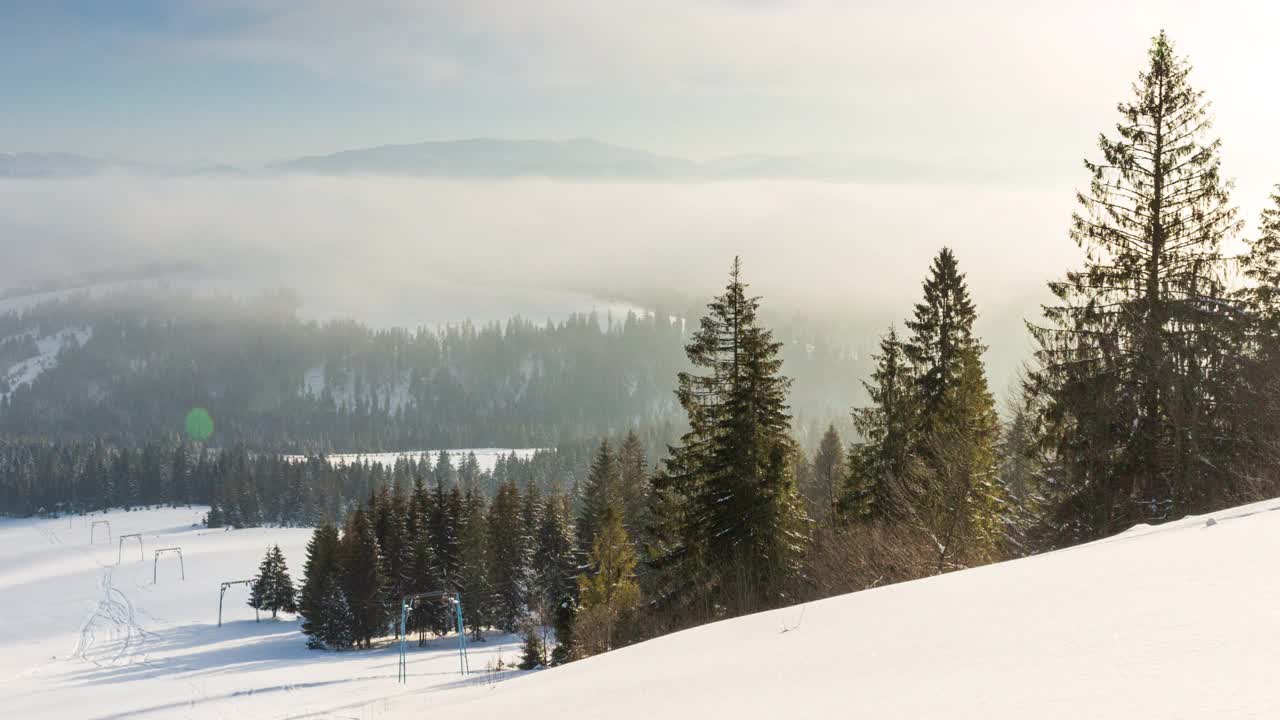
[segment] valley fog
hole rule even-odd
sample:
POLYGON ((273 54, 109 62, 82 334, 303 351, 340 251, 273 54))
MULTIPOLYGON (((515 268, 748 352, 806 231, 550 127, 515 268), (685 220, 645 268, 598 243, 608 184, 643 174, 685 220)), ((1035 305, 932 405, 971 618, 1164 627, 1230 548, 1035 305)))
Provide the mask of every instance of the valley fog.
POLYGON ((860 334, 868 346, 889 322, 900 323, 910 312, 931 257, 943 244, 954 249, 977 302, 995 388, 1002 388, 1029 350, 1022 325, 1025 313, 1046 295, 1043 284, 1077 261, 1078 253, 1066 234, 1072 196, 1070 186, 864 184, 797 181, 653 182, 579 182, 531 179, 480 181, 362 177, 245 176, 183 179, 115 176, 0 182, 0 235, 8 260, 0 270, 0 285, 7 289, 147 264, 182 263, 191 268, 166 279, 172 285, 243 294, 286 288, 298 291, 307 318, 351 317, 375 325, 417 327, 471 319, 483 323, 519 314, 537 321, 592 309, 620 316, 630 307, 690 307, 717 284, 735 253, 742 256, 747 281, 778 316, 809 315, 860 334))

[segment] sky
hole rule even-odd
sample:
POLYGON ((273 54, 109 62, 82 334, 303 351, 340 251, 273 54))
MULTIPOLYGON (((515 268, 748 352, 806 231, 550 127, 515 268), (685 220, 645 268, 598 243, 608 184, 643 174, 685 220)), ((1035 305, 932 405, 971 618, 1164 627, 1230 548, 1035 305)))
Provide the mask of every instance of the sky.
POLYGON ((1276 117, 1271 36, 1280 19, 1275 2, 1082 1, 1073 3, 999 0, 971 3, 924 0, 849 2, 746 0, 511 0, 425 1, 271 0, 5 0, 0 6, 0 151, 54 150, 163 163, 223 162, 251 167, 293 157, 358 147, 482 136, 555 139, 589 137, 699 159, 731 154, 840 152, 972 165, 991 175, 1042 179, 1072 174, 1131 82, 1149 38, 1163 26, 1198 68, 1196 76, 1216 103, 1228 160, 1239 159, 1239 174, 1252 176, 1254 161, 1280 168, 1280 154, 1268 131, 1276 117))
POLYGON ((584 137, 700 160, 739 154, 842 154, 894 161, 893 177, 867 174, 856 183, 749 181, 694 183, 358 178, 77 178, 43 181, 0 181, 0 288, 154 261, 190 262, 239 287, 293 287, 325 314, 371 318, 389 313, 397 324, 447 320, 494 300, 491 312, 512 314, 561 302, 543 291, 615 292, 621 300, 667 292, 702 298, 721 286, 731 257, 742 255, 752 287, 783 308, 891 322, 908 314, 930 259, 943 244, 954 247, 968 276, 998 375, 1008 376, 1031 352, 1023 324, 1045 298, 1045 283, 1081 261, 1067 234, 1076 189, 1088 182, 1080 160, 1097 156, 1097 135, 1112 130, 1154 34, 1163 27, 1195 68, 1191 78, 1214 105, 1225 173, 1250 231, 1280 172, 1280 100, 1275 78, 1280 3, 1129 0, 1026 1, 612 0, 417 1, 281 0, 0 0, 0 152, 56 151, 174 166, 229 163, 249 170, 300 156, 382 145, 481 137, 557 140, 584 137), (431 282, 444 302, 423 300, 431 282))

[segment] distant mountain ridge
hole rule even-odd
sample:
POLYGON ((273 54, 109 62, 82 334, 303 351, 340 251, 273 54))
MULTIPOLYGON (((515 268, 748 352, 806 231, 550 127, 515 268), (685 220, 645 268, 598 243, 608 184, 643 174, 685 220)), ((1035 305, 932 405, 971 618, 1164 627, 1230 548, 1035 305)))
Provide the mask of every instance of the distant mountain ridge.
POLYGON ((117 160, 60 152, 0 152, 0 178, 38 179, 43 178, 86 177, 114 174, 149 175, 175 177, 241 174, 241 170, 225 164, 216 164, 187 167, 164 167, 126 160, 117 160))
POLYGON ((615 177, 660 178, 687 176, 696 173, 696 163, 683 159, 586 139, 556 141, 474 138, 464 140, 428 142, 405 145, 391 145, 344 151, 327 155, 304 157, 271 166, 273 170, 319 174, 377 174, 456 177, 500 177, 533 176, 595 178, 615 177))
POLYGON ((997 181, 1003 178, 1027 179, 1019 168, 992 168, 958 158, 925 162, 907 157, 845 153, 811 153, 799 155, 746 154, 722 157, 702 162, 584 138, 564 140, 513 140, 487 137, 360 148, 281 161, 254 172, 219 163, 183 167, 161 166, 109 160, 64 153, 0 153, 0 178, 39 178, 85 176, 108 174, 139 174, 166 177, 195 177, 279 174, 337 176, 365 175, 481 179, 529 177, 592 180, 714 181, 719 180, 790 179, 834 182, 965 181, 997 181))

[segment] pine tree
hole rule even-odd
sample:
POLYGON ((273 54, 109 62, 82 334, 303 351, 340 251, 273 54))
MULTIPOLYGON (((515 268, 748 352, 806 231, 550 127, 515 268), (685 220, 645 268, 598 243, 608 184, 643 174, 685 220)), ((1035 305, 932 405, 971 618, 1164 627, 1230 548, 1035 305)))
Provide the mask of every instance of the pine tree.
POLYGON ((358 506, 350 517, 342 538, 342 566, 345 572, 343 590, 353 618, 352 635, 357 646, 369 648, 373 639, 381 636, 386 632, 390 615, 387 594, 388 581, 383 571, 384 562, 374 529, 364 508, 358 506))
POLYGON ((383 561, 383 573, 386 580, 386 594, 388 602, 397 608, 409 585, 412 557, 412 547, 406 536, 404 503, 402 497, 393 493, 390 487, 384 484, 370 503, 374 529, 383 561))
POLYGON ((339 566, 340 552, 339 530, 330 523, 326 523, 315 529, 307 547, 307 557, 304 567, 304 582, 299 596, 298 611, 303 617, 302 631, 320 646, 324 646, 325 627, 328 619, 325 613, 325 596, 327 586, 335 583, 342 573, 339 566))
POLYGON ((209 512, 206 517, 206 526, 211 529, 224 527, 225 521, 224 513, 216 501, 211 503, 209 512))
MULTIPOLYGON (((411 557, 411 568, 407 590, 414 593, 429 592, 444 589, 444 583, 429 529, 424 527, 413 542, 411 557)), ((409 631, 416 630, 419 634, 419 646, 425 642, 425 633, 429 630, 441 635, 447 633, 449 626, 449 618, 439 603, 416 603, 409 619, 411 624, 409 631)))
POLYGON ((319 587, 319 610, 315 624, 315 631, 310 634, 309 645, 314 648, 327 648, 335 650, 345 650, 357 644, 355 630, 357 619, 349 604, 347 596, 336 576, 325 576, 319 587))
POLYGON ((568 506, 568 498, 561 495, 548 496, 543 515, 543 521, 538 530, 538 549, 534 556, 534 573, 539 605, 550 610, 550 614, 564 603, 575 601, 577 562, 573 553, 573 533, 568 506))
POLYGON ((985 349, 972 332, 977 313, 953 253, 944 247, 935 259, 924 285, 924 300, 915 307, 913 320, 907 323, 913 334, 903 348, 913 365, 913 395, 917 405, 915 446, 908 452, 915 462, 904 467, 889 499, 899 516, 925 532, 939 550, 938 571, 955 561, 961 564, 990 561, 999 541, 998 530, 1003 503, 997 478, 994 449, 999 435, 994 400, 988 388, 981 356, 985 349))
POLYGON ((450 455, 442 449, 438 454, 434 472, 437 483, 447 488, 451 488, 458 485, 457 479, 450 455))
POLYGON ((624 629, 628 617, 640 603, 640 592, 634 573, 637 562, 632 544, 615 509, 607 508, 590 555, 589 570, 578 577, 579 594, 581 598, 581 610, 576 623, 579 650, 586 656, 610 650, 624 629))
POLYGON ((655 509, 664 515, 654 519, 655 530, 663 534, 654 545, 663 555, 655 560, 663 575, 663 594, 687 603, 704 593, 711 593, 707 607, 723 606, 732 614, 778 605, 785 598, 785 583, 798 573, 807 524, 787 462, 794 451, 786 398, 790 380, 781 375, 780 344, 757 321, 758 299, 747 296, 736 257, 726 291, 711 302, 686 351, 691 364, 703 373, 683 372, 678 375, 677 397, 687 415, 690 428, 665 462, 664 473, 654 480, 655 509))
POLYGON ((528 622, 525 627, 522 648, 522 657, 518 667, 523 670, 532 670, 549 664, 546 652, 546 647, 541 629, 534 622, 528 622))
POLYGON ((464 622, 470 629, 475 640, 482 640, 482 629, 490 624, 490 611, 492 604, 492 588, 489 576, 488 548, 489 538, 484 498, 477 492, 467 493, 463 506, 459 532, 459 567, 458 571, 459 591, 463 596, 464 622))
POLYGON ((524 532, 519 493, 513 481, 509 480, 500 486, 490 506, 487 523, 488 527, 488 581, 492 591, 490 621, 505 632, 515 632, 527 612, 529 586, 528 575, 528 559, 525 554, 524 532))
POLYGON ((287 569, 285 559, 278 545, 273 545, 267 552, 260 566, 258 574, 251 585, 251 596, 248 604, 258 610, 271 610, 273 619, 277 617, 279 611, 294 613, 298 611, 296 603, 296 591, 287 569))
POLYGON ((912 334, 902 349, 917 372, 914 383, 920 407, 921 431, 927 433, 933 429, 933 422, 951 390, 959 383, 963 364, 969 352, 980 354, 985 350, 973 336, 973 326, 977 313, 953 252, 944 246, 933 260, 929 277, 923 282, 924 298, 915 307, 913 319, 906 323, 912 334))
POLYGON ((648 471, 644 448, 639 436, 634 430, 629 430, 618 452, 620 510, 624 526, 632 538, 639 544, 645 529, 650 524, 647 515, 649 489, 648 484, 648 471))
POLYGON ((581 507, 575 529, 579 554, 584 561, 593 544, 600 520, 609 507, 618 508, 621 501, 621 477, 617 458, 611 449, 609 441, 605 438, 600 444, 590 468, 584 487, 581 507))
POLYGON ((1207 101, 1188 83, 1191 69, 1162 31, 1150 44, 1147 66, 1133 86, 1134 98, 1120 104, 1116 137, 1100 136, 1101 160, 1084 162, 1091 175, 1089 191, 1076 194, 1080 208, 1072 219, 1071 236, 1086 253, 1084 267, 1049 285, 1057 303, 1044 307, 1045 326, 1030 326, 1038 344, 1038 368, 1031 377, 1032 388, 1045 399, 1043 421, 1057 464, 1051 471, 1066 494, 1061 523, 1064 535, 1076 539, 1105 535, 1135 522, 1175 516, 1209 507, 1230 490, 1233 437, 1227 433, 1238 348, 1234 347, 1233 308, 1226 293, 1220 244, 1241 228, 1236 209, 1229 204, 1229 184, 1220 177, 1219 142, 1206 137, 1212 125, 1207 101))
POLYGON ((437 477, 435 490, 432 495, 432 502, 429 520, 429 529, 442 581, 450 588, 456 588, 459 564, 458 526, 461 503, 459 492, 456 487, 446 491, 445 482, 437 477))

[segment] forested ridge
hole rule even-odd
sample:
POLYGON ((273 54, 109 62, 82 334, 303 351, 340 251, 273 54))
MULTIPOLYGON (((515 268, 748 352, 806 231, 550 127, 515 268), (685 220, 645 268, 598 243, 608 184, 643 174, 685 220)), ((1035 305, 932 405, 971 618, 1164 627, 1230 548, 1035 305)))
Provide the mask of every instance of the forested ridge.
MULTIPOLYGON (((351 320, 320 323, 299 321, 297 300, 286 292, 246 300, 154 289, 147 291, 120 290, 96 297, 83 293, 0 315, 0 366, 13 367, 40 358, 41 344, 47 345, 49 366, 33 378, 0 378, 0 434, 30 439, 100 439, 136 447, 183 431, 183 416, 194 407, 206 408, 215 422, 210 444, 297 453, 409 451, 454 447, 543 447, 620 432, 631 426, 660 427, 673 436, 680 421, 672 393, 674 376, 684 367, 685 320, 662 311, 616 317, 591 313, 540 324, 521 318, 479 327, 467 322, 436 329, 373 329, 351 320)), ((856 387, 858 356, 850 349, 817 344, 813 337, 794 337, 788 353, 811 387, 807 420, 814 429, 833 418, 840 404, 826 390, 833 375, 856 387)))

